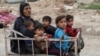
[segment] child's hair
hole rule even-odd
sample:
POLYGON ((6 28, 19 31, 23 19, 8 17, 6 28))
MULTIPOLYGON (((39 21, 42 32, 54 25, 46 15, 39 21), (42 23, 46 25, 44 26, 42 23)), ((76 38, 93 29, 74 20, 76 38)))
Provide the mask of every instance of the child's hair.
POLYGON ((71 18, 73 21, 73 16, 71 15, 66 15, 66 21, 70 21, 71 18))
POLYGON ((42 24, 38 22, 35 26, 35 31, 38 29, 44 29, 42 24))
POLYGON ((48 20, 50 24, 52 20, 53 19, 49 16, 44 16, 42 20, 42 21, 47 20, 48 20))
POLYGON ((65 18, 65 15, 61 15, 57 17, 55 22, 56 22, 57 25, 58 23, 58 22, 64 18, 65 18))
POLYGON ((26 27, 29 27, 34 24, 32 21, 25 21, 24 24, 26 27))

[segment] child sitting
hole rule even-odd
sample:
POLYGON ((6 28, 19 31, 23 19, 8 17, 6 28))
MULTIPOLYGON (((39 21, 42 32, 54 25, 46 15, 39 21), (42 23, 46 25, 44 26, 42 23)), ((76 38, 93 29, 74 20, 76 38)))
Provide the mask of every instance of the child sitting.
POLYGON ((46 49, 46 39, 48 39, 48 36, 44 33, 44 29, 42 24, 38 23, 37 25, 36 23, 35 30, 35 36, 34 34, 35 41, 35 50, 36 54, 41 54, 47 52, 45 51, 46 49))
POLYGON ((72 15, 67 15, 66 18, 67 23, 66 30, 66 34, 67 32, 68 36, 75 37, 76 37, 76 36, 78 32, 77 33, 78 29, 72 28, 73 24, 73 22, 74 20, 72 15))
MULTIPOLYGON (((66 21, 67 21, 66 34, 68 34, 68 36, 71 36, 71 37, 76 37, 78 32, 82 30, 80 28, 75 29, 75 28, 72 28, 73 25, 73 22, 74 20, 72 15, 68 15, 66 16, 66 21)), ((74 55, 73 51, 74 52, 74 42, 70 41, 70 48, 69 48, 69 51, 71 55, 74 55)), ((79 46, 82 46, 80 44, 78 44, 78 47, 77 48, 78 48, 78 54, 80 52, 81 48, 79 48, 79 46)), ((82 42, 83 42, 83 39, 82 39, 82 42)), ((77 40, 77 41, 79 41, 77 40)), ((78 42, 79 43, 79 42, 78 42)), ((84 45, 84 44, 83 45, 84 45)))
POLYGON ((49 34, 54 35, 56 28, 50 25, 52 20, 53 19, 49 16, 44 16, 42 20, 44 26, 45 32, 45 33, 49 34))
MULTIPOLYGON (((24 25, 28 30, 30 30, 30 33, 32 32, 34 32, 34 23, 32 21, 26 21, 24 22, 24 25)), ((24 42, 25 42, 26 45, 31 46, 32 45, 32 41, 31 40, 25 40, 24 42)), ((26 36, 30 37, 30 38, 33 38, 34 34, 29 34, 27 33, 27 35, 26 36)), ((28 31, 29 32, 29 31, 28 31)))
MULTIPOLYGON (((55 32, 55 34, 54 37, 55 39, 69 40, 69 36, 68 36, 65 34, 65 28, 66 28, 66 19, 64 15, 59 16, 56 18, 56 25, 57 25, 57 28, 55 32)), ((54 54, 54 55, 61 55, 59 54, 60 53, 60 48, 61 48, 61 51, 62 51, 62 56, 66 56, 66 53, 68 53, 69 46, 68 46, 69 42, 68 41, 62 41, 61 47, 60 47, 60 42, 55 42, 53 47, 54 49, 51 48, 51 50, 49 50, 49 52, 50 54, 54 54), (52 53, 51 53, 51 50, 54 50, 54 51, 52 51, 52 53), (57 50, 58 50, 58 51, 57 50), (55 51, 55 52, 54 52, 55 51), (56 52, 57 51, 57 52, 56 52)))
POLYGON ((25 27, 29 30, 34 30, 34 25, 32 21, 27 21, 25 22, 24 23, 25 27))

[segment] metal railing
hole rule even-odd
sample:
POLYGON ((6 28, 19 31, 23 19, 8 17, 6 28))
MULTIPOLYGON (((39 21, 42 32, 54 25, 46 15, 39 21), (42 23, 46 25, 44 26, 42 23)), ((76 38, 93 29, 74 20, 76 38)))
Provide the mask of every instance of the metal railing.
MULTIPOLYGON (((30 56, 35 56, 34 51, 34 45, 33 41, 36 40, 34 38, 30 38, 26 36, 25 36, 22 34, 12 29, 4 29, 5 35, 5 46, 6 56, 10 56, 9 55, 7 44, 8 46, 7 41, 7 39, 12 40, 18 40, 18 54, 16 55, 21 56, 20 51, 20 45, 19 40, 31 40, 32 42, 32 50, 33 54, 30 56), (14 33, 15 37, 8 37, 7 34, 6 30, 8 30, 14 33), (26 38, 23 38, 17 37, 17 34, 22 36, 26 38)), ((77 40, 80 34, 80 33, 79 31, 76 37, 70 37, 71 39, 70 40, 66 40, 56 39, 51 38, 46 40, 46 49, 47 47, 46 52, 46 56, 50 56, 48 54, 48 41, 56 41, 54 42, 59 41, 60 41, 60 56, 62 56, 61 47, 61 42, 64 41, 73 41, 75 44, 74 49, 75 47, 75 56, 78 56, 77 44, 77 40)), ((14 56, 14 54, 12 55, 14 56)))

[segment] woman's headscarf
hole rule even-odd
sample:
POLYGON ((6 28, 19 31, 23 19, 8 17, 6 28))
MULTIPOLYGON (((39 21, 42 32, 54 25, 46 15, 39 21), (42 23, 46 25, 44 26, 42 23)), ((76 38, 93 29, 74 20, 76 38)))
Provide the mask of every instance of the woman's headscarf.
MULTIPOLYGON (((24 7, 29 6, 30 6, 29 3, 22 2, 20 5, 20 16, 26 17, 28 16, 25 16, 23 11, 24 9, 24 7)), ((30 17, 29 15, 28 17, 30 17)))

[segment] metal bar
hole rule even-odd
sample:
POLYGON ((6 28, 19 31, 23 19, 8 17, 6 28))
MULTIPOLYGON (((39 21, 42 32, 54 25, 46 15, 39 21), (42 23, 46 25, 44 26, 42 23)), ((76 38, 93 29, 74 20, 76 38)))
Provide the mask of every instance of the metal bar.
POLYGON ((75 42, 75 56, 78 56, 77 45, 77 39, 73 42, 75 42))
POLYGON ((19 38, 18 41, 18 50, 19 56, 21 56, 20 53, 20 47, 19 38))
POLYGON ((15 34, 14 32, 15 38, 17 38, 16 32, 15 34))
POLYGON ((5 48, 6 56, 8 56, 8 52, 7 43, 6 35, 6 31, 4 27, 5 39, 5 48))
POLYGON ((32 48, 33 56, 34 56, 34 44, 32 39, 32 48))
MULTIPOLYGON (((6 39, 11 39, 15 40, 19 39, 20 40, 36 40, 33 38, 21 38, 23 37, 19 38, 21 37, 17 38, 9 37, 6 39)), ((48 41, 75 41, 73 40, 63 40, 51 38, 52 39, 48 39, 48 41)))
POLYGON ((46 48, 47 56, 48 56, 48 41, 46 39, 46 48))
POLYGON ((62 56, 62 52, 61 45, 62 44, 60 39, 60 56, 62 56))
MULTIPOLYGON (((20 37, 16 38, 12 37, 8 37, 7 39, 11 39, 15 40, 19 39, 20 40, 36 40, 33 38, 24 38, 20 37)), ((76 38, 73 40, 63 40, 51 38, 52 39, 48 39, 48 41, 74 41, 76 38)))
POLYGON ((19 40, 17 39, 22 40, 36 40, 33 38, 19 38, 21 37, 16 38, 10 37, 12 38, 8 37, 7 39, 19 40))

